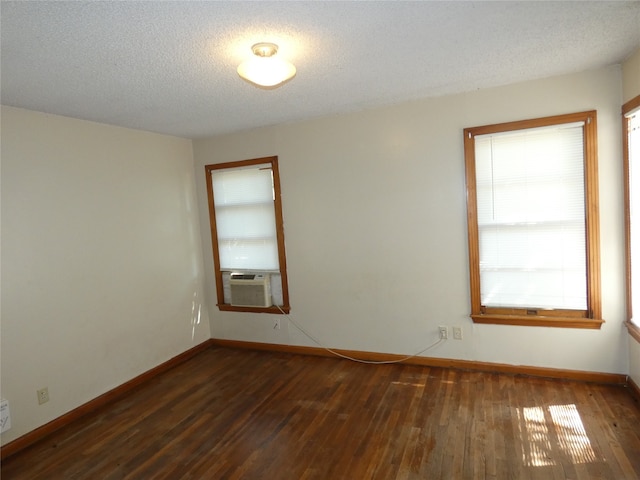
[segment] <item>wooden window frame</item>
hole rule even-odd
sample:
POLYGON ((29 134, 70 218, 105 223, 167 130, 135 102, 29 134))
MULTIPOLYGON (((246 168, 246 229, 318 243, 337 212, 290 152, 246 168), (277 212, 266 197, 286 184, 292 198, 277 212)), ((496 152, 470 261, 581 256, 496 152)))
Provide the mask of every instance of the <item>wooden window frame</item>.
POLYGON ((489 125, 464 129, 465 168, 467 191, 467 213, 470 275, 471 315, 473 323, 571 328, 600 329, 602 324, 600 273, 600 250, 597 155, 597 111, 587 111, 577 113, 489 125), (475 161, 475 136, 480 135, 541 127, 574 122, 584 122, 584 155, 586 234, 587 310, 557 310, 522 308, 491 308, 483 306, 481 302, 479 248, 479 236, 477 210, 475 161))
POLYGON ((270 313, 275 314, 290 313, 284 233, 280 180, 277 156, 259 158, 215 164, 205 165, 210 224, 215 274, 217 297, 217 307, 222 311, 252 312, 259 313, 270 313), (279 265, 282 285, 282 295, 283 305, 267 307, 256 307, 234 306, 224 302, 223 273, 220 267, 220 262, 213 187, 211 171, 236 168, 269 163, 273 171, 274 193, 274 203, 279 265))
MULTIPOLYGON (((621 111, 622 119, 623 168, 624 182, 625 233, 625 258, 626 276, 625 280, 626 302, 626 325, 629 333, 634 339, 640 343, 640 327, 630 321, 633 317, 632 292, 631 257, 631 220, 630 201, 629 180, 630 166, 628 138, 628 121, 626 114, 640 107, 640 94, 624 104, 621 111)), ((640 279, 635 280, 640 282, 640 279)))

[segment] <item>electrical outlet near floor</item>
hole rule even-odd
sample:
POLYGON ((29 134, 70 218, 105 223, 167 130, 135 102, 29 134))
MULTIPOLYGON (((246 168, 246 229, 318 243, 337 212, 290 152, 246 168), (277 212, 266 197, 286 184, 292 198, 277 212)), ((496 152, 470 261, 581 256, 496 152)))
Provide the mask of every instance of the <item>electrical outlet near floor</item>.
POLYGON ((8 401, 5 399, 0 399, 0 433, 3 433, 11 428, 11 420, 8 401))
POLYGON ((463 327, 455 326, 453 328, 453 338, 457 340, 461 340, 463 339, 463 335, 462 328, 463 327))
POLYGON ((447 339, 448 339, 448 327, 444 326, 440 326, 438 327, 439 329, 440 339, 444 340, 447 339))
POLYGON ((40 405, 45 403, 49 401, 49 396, 48 387, 45 387, 45 388, 38 390, 37 391, 38 402, 40 405))

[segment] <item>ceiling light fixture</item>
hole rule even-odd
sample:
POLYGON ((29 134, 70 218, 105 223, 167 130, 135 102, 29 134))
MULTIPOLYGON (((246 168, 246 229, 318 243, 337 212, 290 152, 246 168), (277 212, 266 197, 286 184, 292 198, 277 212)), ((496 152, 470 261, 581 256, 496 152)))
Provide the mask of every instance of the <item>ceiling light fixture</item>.
POLYGON ((237 71, 240 76, 250 82, 262 88, 276 88, 292 78, 296 73, 296 69, 294 65, 286 61, 276 57, 278 46, 272 43, 256 43, 252 48, 254 56, 239 65, 237 71))

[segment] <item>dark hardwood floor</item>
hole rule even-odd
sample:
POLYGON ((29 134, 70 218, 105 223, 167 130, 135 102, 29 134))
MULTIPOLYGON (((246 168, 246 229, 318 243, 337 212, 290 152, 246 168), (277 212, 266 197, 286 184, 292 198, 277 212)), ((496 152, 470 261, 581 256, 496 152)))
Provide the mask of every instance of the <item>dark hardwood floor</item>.
POLYGON ((2 462, 2 479, 379 479, 640 479, 640 404, 622 387, 405 365, 367 365, 336 359, 213 347, 156 378, 120 400, 80 420, 2 462))

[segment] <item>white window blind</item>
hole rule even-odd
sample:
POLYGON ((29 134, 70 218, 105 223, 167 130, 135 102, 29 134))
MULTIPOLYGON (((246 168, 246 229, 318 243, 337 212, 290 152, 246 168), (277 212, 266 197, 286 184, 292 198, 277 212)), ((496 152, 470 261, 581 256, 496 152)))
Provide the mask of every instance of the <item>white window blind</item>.
POLYGON ((630 245, 631 283, 631 298, 632 312, 633 316, 631 320, 633 323, 640 326, 640 110, 636 110, 626 115, 628 122, 628 156, 629 173, 628 171, 629 190, 630 236, 631 240, 630 245))
POLYGON ((479 239, 481 302, 486 307, 510 307, 544 309, 587 309, 586 233, 585 218, 584 135, 582 122, 476 136, 475 143, 478 233, 479 239))
POLYGON ((275 217, 273 175, 270 163, 245 167, 215 170, 211 171, 214 196, 215 213, 220 265, 221 270, 279 271, 279 264, 275 217))

